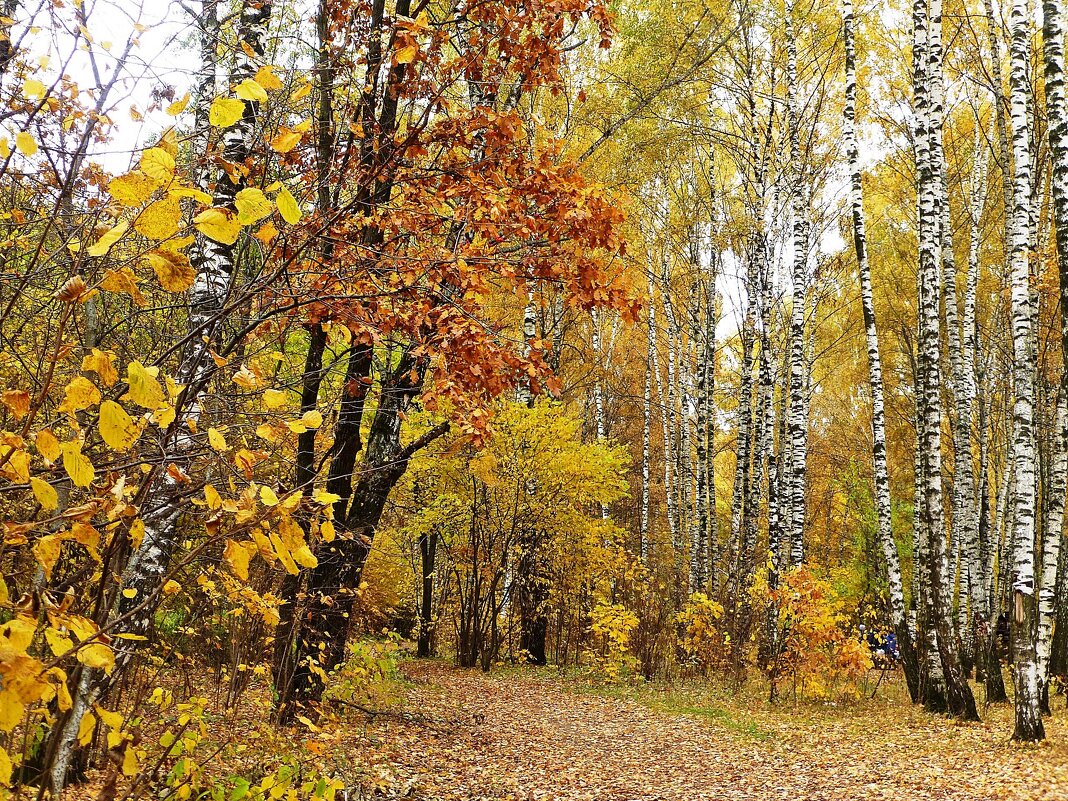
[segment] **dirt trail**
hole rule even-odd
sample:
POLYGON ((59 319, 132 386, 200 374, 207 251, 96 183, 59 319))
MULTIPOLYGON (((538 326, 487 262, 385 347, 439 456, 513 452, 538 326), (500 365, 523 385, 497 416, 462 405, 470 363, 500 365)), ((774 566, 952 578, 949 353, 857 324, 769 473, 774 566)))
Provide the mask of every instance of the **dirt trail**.
POLYGON ((717 708, 694 708, 695 715, 660 712, 630 700, 580 692, 555 679, 514 672, 496 676, 414 662, 405 668, 411 680, 402 718, 379 718, 374 727, 372 757, 379 777, 378 796, 441 799, 597 799, 606 801, 730 799, 812 799, 953 799, 959 801, 998 799, 1068 799, 1068 733, 1063 711, 1048 725, 1054 746, 1025 748, 1007 744, 1009 708, 988 710, 984 725, 958 725, 899 704, 865 702, 855 707, 776 709, 736 701, 717 708))

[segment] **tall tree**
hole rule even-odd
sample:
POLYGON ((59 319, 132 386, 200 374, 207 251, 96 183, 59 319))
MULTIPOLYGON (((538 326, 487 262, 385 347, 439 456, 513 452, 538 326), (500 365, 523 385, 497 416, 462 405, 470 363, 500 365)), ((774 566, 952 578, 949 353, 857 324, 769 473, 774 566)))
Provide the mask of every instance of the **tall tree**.
POLYGON ((978 716, 973 696, 959 662, 951 613, 943 505, 941 437, 942 429, 939 296, 941 292, 941 279, 939 267, 941 182, 932 142, 936 137, 933 126, 941 124, 942 24, 940 0, 931 0, 930 5, 918 0, 917 42, 921 44, 926 70, 917 73, 914 87, 917 133, 919 204, 920 341, 918 359, 922 366, 923 382, 922 402, 923 436, 918 445, 922 454, 924 482, 923 512, 925 533, 929 544, 928 558, 930 586, 929 618, 925 623, 934 627, 950 711, 964 719, 977 720, 978 716))
POLYGON ((873 474, 879 539, 887 571, 891 619, 902 654, 905 674, 910 695, 914 701, 918 699, 919 689, 918 667, 912 640, 912 633, 907 621, 900 558, 892 529, 892 508, 887 461, 884 392, 871 274, 867 253, 867 240, 863 200, 863 188, 856 131, 856 97, 857 89, 854 20, 851 0, 843 0, 843 24, 845 55, 845 96, 843 133, 850 173, 850 198, 852 214, 853 238, 857 261, 867 349, 872 412, 873 474))
POLYGON ((1045 734, 1040 712, 1040 689, 1034 634, 1037 613, 1035 563, 1036 513, 1036 484, 1034 426, 1034 389, 1036 368, 1032 352, 1033 326, 1030 271, 1031 239, 1029 233, 1032 193, 1031 129, 1028 124, 1030 37, 1028 5, 1024 0, 1014 0, 1010 14, 1010 109, 1014 171, 1014 199, 1010 245, 1014 399, 1012 455, 1015 472, 1013 529, 1012 626, 1013 667, 1016 688, 1014 740, 1033 741, 1044 739, 1045 734))

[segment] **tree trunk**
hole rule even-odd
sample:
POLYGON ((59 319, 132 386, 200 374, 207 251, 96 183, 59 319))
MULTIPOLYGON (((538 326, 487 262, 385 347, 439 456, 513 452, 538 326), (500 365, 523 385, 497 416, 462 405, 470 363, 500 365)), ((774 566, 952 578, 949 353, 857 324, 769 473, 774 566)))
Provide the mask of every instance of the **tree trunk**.
POLYGON ((868 358, 870 391, 872 398, 873 474, 879 539, 886 565, 892 625, 900 648, 907 685, 913 702, 918 699, 919 687, 918 666, 906 614, 900 558, 892 529, 892 509, 887 460, 885 424, 884 391, 870 267, 868 263, 862 180, 855 127, 856 65, 852 4, 851 0, 844 0, 844 27, 846 83, 843 133, 849 165, 854 246, 857 258, 868 358))
POLYGON ((959 662, 950 605, 943 505, 941 442, 942 429, 939 296, 941 289, 939 262, 940 181, 932 141, 937 137, 931 126, 942 119, 941 98, 942 51, 941 44, 941 0, 932 0, 929 8, 923 8, 923 0, 916 0, 919 10, 916 37, 926 60, 926 70, 917 73, 914 87, 916 104, 920 226, 919 248, 920 262, 920 341, 919 360, 923 368, 923 439, 920 443, 924 470, 924 525, 929 545, 929 608, 937 638, 937 647, 946 686, 949 711, 966 720, 978 720, 975 702, 959 662))
POLYGON ((1038 614, 1038 631, 1037 654, 1040 678, 1048 696, 1052 634, 1060 604, 1057 590, 1063 586, 1063 571, 1059 569, 1064 510, 1066 473, 1068 467, 1066 435, 1068 392, 1068 287, 1068 97, 1065 90, 1065 12, 1063 0, 1043 0, 1043 31, 1045 90, 1049 141, 1052 161, 1051 186, 1060 293, 1062 372, 1058 396, 1056 429, 1054 433, 1055 452, 1048 518, 1043 544, 1043 571, 1038 614))
POLYGON ((1014 165, 1014 204, 1012 210, 1012 237, 1010 241, 1011 292, 1015 397, 1013 412, 1014 427, 1012 452, 1015 465, 1015 511, 1013 523, 1012 642, 1016 690, 1014 739, 1028 741, 1045 739, 1040 712, 1040 689, 1033 632, 1036 618, 1035 555, 1036 495, 1035 450, 1033 426, 1033 401, 1035 366, 1032 360, 1032 316, 1030 290, 1030 253, 1029 216, 1031 212, 1031 169, 1030 131, 1027 122, 1027 111, 1029 44, 1028 5, 1025 0, 1014 0, 1010 16, 1010 108, 1014 165))
POLYGON ((421 658, 427 658, 433 655, 434 647, 434 625, 433 600, 435 577, 435 565, 438 540, 438 535, 436 531, 430 531, 420 536, 419 542, 421 561, 421 579, 420 622, 417 645, 417 656, 421 658))
POLYGON ((643 399, 642 472, 640 525, 639 536, 639 553, 642 564, 648 566, 649 562, 650 516, 650 491, 652 390, 656 343, 655 328, 656 323, 652 284, 650 279, 649 304, 647 322, 647 347, 643 399))
POLYGON ((789 525, 785 532, 786 542, 784 546, 788 553, 790 566, 800 565, 804 557, 804 532, 806 513, 806 478, 807 418, 805 414, 805 319, 807 284, 808 235, 808 210, 805 171, 801 156, 798 103, 797 51, 793 17, 794 1, 788 0, 786 7, 787 87, 786 107, 789 132, 790 163, 794 170, 791 180, 793 231, 792 303, 790 329, 790 366, 788 427, 790 442, 790 460, 786 494, 789 507, 789 525))

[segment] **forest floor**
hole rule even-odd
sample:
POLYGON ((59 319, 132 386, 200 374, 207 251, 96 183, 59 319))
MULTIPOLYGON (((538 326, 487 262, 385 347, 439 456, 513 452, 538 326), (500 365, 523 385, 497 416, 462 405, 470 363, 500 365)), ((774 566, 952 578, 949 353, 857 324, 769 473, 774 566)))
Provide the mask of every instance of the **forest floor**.
POLYGON ((1055 715, 1047 721, 1048 745, 1026 747, 1010 743, 1012 708, 1005 703, 982 709, 982 724, 959 724, 945 717, 928 715, 906 703, 901 677, 877 689, 876 697, 835 704, 801 701, 769 705, 755 694, 737 695, 703 684, 679 684, 669 687, 603 687, 549 670, 509 669, 489 674, 455 669, 439 663, 404 662, 405 681, 396 705, 344 744, 336 741, 332 750, 361 765, 369 798, 486 799, 712 800, 951 799, 958 801, 997 799, 1068 799, 1068 717, 1062 696, 1055 699, 1055 715))

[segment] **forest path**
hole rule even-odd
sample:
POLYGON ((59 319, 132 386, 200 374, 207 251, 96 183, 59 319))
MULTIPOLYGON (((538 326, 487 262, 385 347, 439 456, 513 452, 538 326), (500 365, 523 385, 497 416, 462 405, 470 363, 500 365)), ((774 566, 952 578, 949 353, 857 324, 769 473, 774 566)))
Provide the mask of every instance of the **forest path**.
POLYGON ((369 754, 379 779, 377 797, 436 799, 578 799, 628 800, 781 799, 820 801, 834 799, 953 799, 957 801, 996 799, 1068 799, 1068 716, 1060 709, 1048 726, 1053 746, 1021 747, 1007 743, 1012 711, 1006 704, 985 711, 983 724, 959 725, 945 718, 929 716, 898 700, 882 698, 840 706, 805 704, 770 707, 754 698, 686 697, 686 690, 638 692, 641 704, 619 693, 591 690, 544 672, 509 670, 496 675, 456 670, 437 663, 411 662, 404 667, 409 680, 401 718, 378 717, 369 754))

